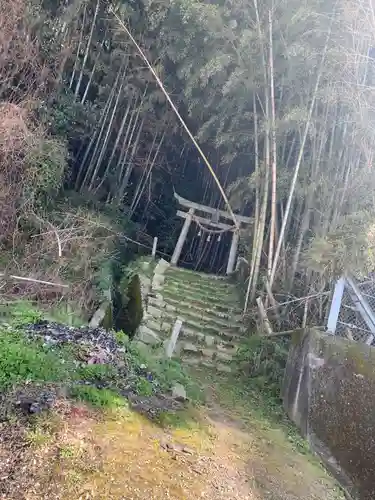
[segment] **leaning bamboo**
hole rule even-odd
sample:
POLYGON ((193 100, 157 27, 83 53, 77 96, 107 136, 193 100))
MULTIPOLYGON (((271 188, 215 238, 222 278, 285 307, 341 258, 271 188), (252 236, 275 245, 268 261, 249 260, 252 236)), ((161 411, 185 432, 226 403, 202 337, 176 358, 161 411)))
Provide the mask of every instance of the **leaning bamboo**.
POLYGON ((134 45, 158 84, 164 95, 178 119, 199 153, 208 169, 216 184, 224 201, 233 221, 235 227, 238 231, 240 229, 240 225, 236 218, 227 196, 218 178, 206 156, 178 111, 172 100, 159 77, 141 48, 125 24, 115 12, 111 6, 110 11, 127 34, 134 45))

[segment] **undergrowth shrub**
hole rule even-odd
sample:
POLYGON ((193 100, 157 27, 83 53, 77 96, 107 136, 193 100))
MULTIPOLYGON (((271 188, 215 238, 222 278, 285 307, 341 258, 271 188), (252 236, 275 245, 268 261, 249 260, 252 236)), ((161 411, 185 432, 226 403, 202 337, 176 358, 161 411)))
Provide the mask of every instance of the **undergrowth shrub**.
POLYGON ((115 245, 117 236, 110 222, 99 213, 83 208, 73 208, 66 202, 57 205, 44 215, 26 214, 19 219, 18 227, 13 236, 12 256, 4 251, 8 258, 7 270, 10 274, 15 273, 32 276, 41 280, 68 285, 62 288, 30 282, 7 283, 3 291, 7 296, 21 298, 26 296, 34 300, 52 307, 63 302, 73 307, 76 314, 87 320, 103 300, 108 298, 112 286, 111 263, 116 256, 115 245), (18 270, 11 268, 16 261, 18 270))
POLYGON ((241 375, 244 376, 249 384, 256 389, 261 390, 273 397, 279 398, 288 354, 288 343, 283 339, 270 339, 263 336, 253 335, 248 338, 240 347, 237 353, 236 364, 241 375))

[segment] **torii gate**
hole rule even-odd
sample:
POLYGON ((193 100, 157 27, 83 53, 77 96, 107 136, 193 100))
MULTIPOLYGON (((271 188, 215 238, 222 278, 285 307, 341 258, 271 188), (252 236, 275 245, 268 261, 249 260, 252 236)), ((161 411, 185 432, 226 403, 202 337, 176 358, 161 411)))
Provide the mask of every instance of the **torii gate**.
MULTIPOLYGON (((174 195, 180 205, 189 209, 187 213, 180 210, 177 211, 177 215, 185 219, 185 221, 180 234, 171 259, 171 265, 177 265, 192 221, 196 221, 199 225, 203 224, 209 227, 222 232, 228 231, 232 231, 232 241, 226 270, 226 274, 230 275, 234 271, 239 239, 239 230, 234 226, 220 221, 220 219, 233 220, 229 212, 217 209, 187 200, 175 193, 174 195), (196 215, 196 212, 202 212, 207 216, 196 215)), ((239 224, 249 224, 253 222, 253 218, 235 214, 239 224)))

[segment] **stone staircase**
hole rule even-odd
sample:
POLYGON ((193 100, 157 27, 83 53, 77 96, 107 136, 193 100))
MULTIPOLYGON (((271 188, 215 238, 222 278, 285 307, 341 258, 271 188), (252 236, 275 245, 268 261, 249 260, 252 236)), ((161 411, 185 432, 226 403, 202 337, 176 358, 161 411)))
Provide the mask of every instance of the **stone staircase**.
POLYGON ((220 371, 231 372, 230 364, 237 349, 243 332, 243 327, 240 307, 235 285, 224 278, 173 267, 164 261, 160 261, 155 269, 147 295, 143 321, 138 331, 137 339, 150 345, 166 341, 170 338, 174 324, 178 318, 183 322, 174 354, 190 365, 199 365, 216 369, 220 371))

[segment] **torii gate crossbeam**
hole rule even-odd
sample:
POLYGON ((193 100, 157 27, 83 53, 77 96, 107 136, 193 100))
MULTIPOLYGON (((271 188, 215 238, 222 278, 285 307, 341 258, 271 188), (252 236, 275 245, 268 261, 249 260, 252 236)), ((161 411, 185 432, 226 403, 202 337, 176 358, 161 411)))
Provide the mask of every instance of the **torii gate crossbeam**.
MULTIPOLYGON (((234 226, 220 221, 220 218, 228 220, 233 219, 230 213, 225 211, 216 209, 208 206, 189 201, 175 193, 175 197, 180 205, 189 209, 188 212, 177 211, 177 215, 185 219, 184 223, 174 250, 171 260, 171 265, 177 266, 184 244, 186 240, 191 223, 194 221, 219 230, 232 232, 232 241, 226 270, 226 274, 232 274, 234 270, 238 247, 239 239, 239 230, 234 226), (211 218, 204 217, 196 214, 197 211, 211 216, 211 218)), ((236 214, 236 218, 240 224, 249 224, 253 222, 252 218, 236 214)))

